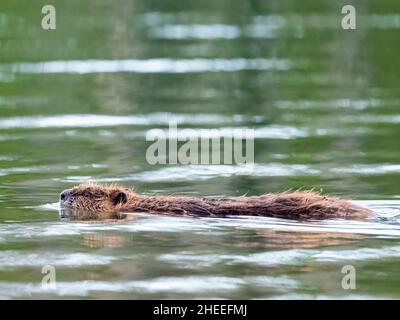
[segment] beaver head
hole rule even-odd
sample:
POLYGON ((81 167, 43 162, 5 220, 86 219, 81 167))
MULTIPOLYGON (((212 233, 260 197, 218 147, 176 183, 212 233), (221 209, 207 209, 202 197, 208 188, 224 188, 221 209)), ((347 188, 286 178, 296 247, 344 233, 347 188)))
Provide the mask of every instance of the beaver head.
POLYGON ((116 185, 103 185, 91 183, 87 184, 82 184, 71 189, 67 189, 61 192, 60 197, 61 216, 71 216, 71 212, 75 213, 78 212, 84 212, 95 217, 95 213, 117 212, 123 208, 123 207, 134 194, 131 190, 120 187, 116 185))

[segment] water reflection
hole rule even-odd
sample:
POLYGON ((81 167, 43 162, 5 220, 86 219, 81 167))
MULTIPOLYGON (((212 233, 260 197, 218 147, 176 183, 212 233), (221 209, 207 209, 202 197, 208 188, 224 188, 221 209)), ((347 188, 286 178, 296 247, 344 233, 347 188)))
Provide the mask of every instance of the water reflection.
POLYGON ((0 287, 0 298, 5 299, 21 297, 39 297, 43 298, 55 295, 59 297, 79 297, 96 296, 95 292, 112 293, 109 297, 114 298, 128 297, 133 298, 142 297, 153 298, 158 296, 167 297, 173 297, 180 294, 185 294, 186 298, 193 297, 197 295, 203 295, 209 299, 213 297, 218 298, 223 292, 228 293, 228 296, 235 297, 240 296, 241 290, 253 286, 280 292, 285 291, 280 288, 285 287, 289 289, 293 289, 299 287, 296 281, 286 277, 248 276, 241 279, 231 277, 215 276, 190 276, 188 277, 161 277, 145 281, 103 281, 95 280, 68 282, 57 282, 57 288, 54 290, 44 288, 40 285, 34 284, 6 283, 0 287), (173 293, 168 295, 169 291, 173 293))
POLYGON ((209 124, 240 123, 247 120, 251 120, 251 117, 241 116, 242 115, 227 116, 216 114, 198 114, 195 118, 188 114, 164 113, 152 113, 144 115, 139 114, 119 116, 111 115, 79 114, 70 114, 46 117, 41 116, 27 117, 19 117, 0 119, 0 129, 27 128, 48 128, 89 127, 126 126, 133 125, 140 126, 159 125, 161 124, 168 125, 172 120, 178 124, 209 124))
POLYGON ((257 242, 247 242, 239 243, 240 247, 248 248, 255 247, 272 248, 270 249, 279 248, 317 248, 329 246, 350 245, 360 241, 366 238, 364 235, 333 232, 328 233, 324 232, 282 232, 270 229, 255 230, 257 242))
POLYGON ((87 247, 92 248, 114 248, 123 247, 127 239, 123 236, 117 234, 103 233, 99 232, 99 233, 84 234, 82 244, 87 247))
POLYGON ((11 69, 11 72, 16 73, 40 74, 43 73, 79 73, 77 74, 120 72, 151 73, 186 73, 209 72, 235 72, 245 70, 267 70, 284 71, 289 70, 292 64, 289 60, 279 59, 256 58, 256 59, 237 58, 233 59, 184 59, 180 60, 168 59, 160 59, 138 60, 133 59, 123 60, 97 60, 79 61, 75 60, 67 61, 53 61, 37 63, 22 63, 11 65, 0 65, 0 69, 6 70, 11 69))
POLYGON ((180 40, 185 39, 206 39, 210 40, 217 39, 233 39, 243 37, 273 39, 277 37, 279 26, 254 23, 243 28, 232 25, 213 24, 209 25, 203 25, 199 24, 193 25, 164 25, 160 27, 151 27, 148 32, 149 37, 180 40))

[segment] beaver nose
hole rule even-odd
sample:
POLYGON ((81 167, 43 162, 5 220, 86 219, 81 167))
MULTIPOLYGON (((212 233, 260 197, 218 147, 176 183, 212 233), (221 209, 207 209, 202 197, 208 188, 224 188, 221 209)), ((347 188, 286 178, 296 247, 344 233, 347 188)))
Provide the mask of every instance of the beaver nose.
POLYGON ((67 189, 63 191, 60 194, 60 199, 61 201, 65 201, 68 200, 71 194, 71 189, 67 189))

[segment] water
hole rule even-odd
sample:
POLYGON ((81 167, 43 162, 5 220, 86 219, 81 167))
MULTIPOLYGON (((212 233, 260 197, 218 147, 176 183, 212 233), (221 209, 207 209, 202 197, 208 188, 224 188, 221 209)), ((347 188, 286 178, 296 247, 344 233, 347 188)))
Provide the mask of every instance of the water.
POLYGON ((215 298, 322 299, 399 298, 400 220, 399 152, 400 122, 398 85, 400 81, 399 49, 400 6, 396 0, 357 2, 357 31, 340 30, 341 3, 329 1, 191 1, 120 1, 114 4, 107 1, 53 1, 57 11, 57 30, 44 32, 40 26, 41 6, 30 1, 3 1, 0 7, 0 298, 215 298), (130 221, 115 223, 88 223, 59 220, 57 200, 59 191, 89 180, 134 186, 139 192, 190 195, 253 195, 296 188, 312 188, 351 199, 378 212, 378 218, 363 222, 335 220, 300 222, 258 217, 233 217, 225 219, 167 217, 137 214, 130 221), (255 166, 251 174, 239 165, 149 165, 144 156, 150 143, 145 141, 146 132, 155 128, 166 129, 170 120, 178 121, 178 138, 184 129, 218 129, 222 136, 234 128, 255 128, 255 166), (343 290, 341 270, 347 264, 356 268, 356 290, 343 290), (56 267, 56 289, 41 287, 44 265, 56 267))

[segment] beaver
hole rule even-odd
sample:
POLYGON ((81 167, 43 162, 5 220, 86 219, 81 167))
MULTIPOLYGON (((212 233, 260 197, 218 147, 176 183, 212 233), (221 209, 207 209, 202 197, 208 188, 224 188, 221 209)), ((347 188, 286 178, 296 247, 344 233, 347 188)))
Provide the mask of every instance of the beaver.
POLYGON ((139 194, 134 191, 115 184, 105 185, 94 183, 85 183, 63 191, 60 195, 60 204, 62 216, 72 218, 84 220, 97 219, 116 219, 124 217, 123 213, 132 212, 143 212, 177 216, 178 215, 215 217, 238 216, 260 216, 302 220, 307 219, 321 219, 336 218, 361 220, 369 217, 373 214, 369 209, 359 206, 348 201, 337 197, 326 196, 314 191, 306 191, 284 192, 275 194, 271 193, 258 196, 221 197, 197 197, 162 195, 145 195, 139 194))

